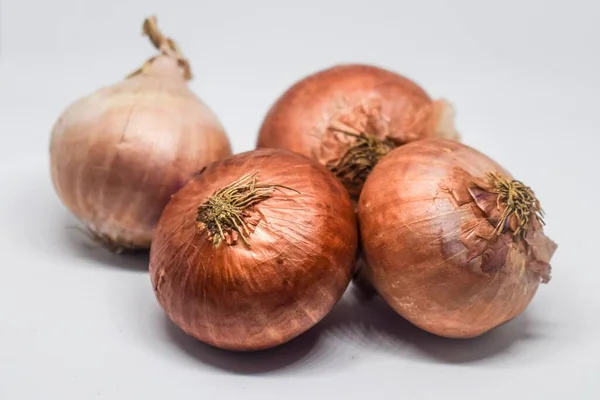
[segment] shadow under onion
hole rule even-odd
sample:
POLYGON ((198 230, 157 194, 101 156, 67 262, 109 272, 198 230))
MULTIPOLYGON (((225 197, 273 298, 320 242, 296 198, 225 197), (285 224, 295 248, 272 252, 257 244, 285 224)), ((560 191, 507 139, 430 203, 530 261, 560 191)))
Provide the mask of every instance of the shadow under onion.
POLYGON ((331 355, 336 345, 330 342, 326 344, 322 337, 330 325, 327 317, 319 324, 303 334, 286 343, 271 349, 252 352, 235 352, 220 349, 201 342, 192 337, 187 335, 175 325, 165 316, 163 316, 164 326, 167 336, 177 348, 194 360, 218 369, 233 373, 245 375, 258 375, 277 371, 290 370, 296 371, 305 367, 311 370, 317 369, 325 363, 329 363, 332 359, 331 355))
POLYGON ((149 250, 128 251, 118 254, 104 248, 102 244, 93 241, 82 228, 80 228, 72 217, 71 217, 62 224, 61 239, 66 249, 75 256, 85 258, 94 261, 96 265, 118 269, 141 272, 147 272, 149 263, 149 250))
POLYGON ((361 352, 367 350, 381 352, 400 358, 440 363, 460 364, 484 362, 512 354, 511 348, 522 341, 535 340, 537 336, 533 321, 525 314, 506 324, 478 338, 463 340, 442 338, 421 330, 399 316, 378 297, 368 300, 359 296, 353 286, 329 315, 313 328, 289 342, 271 349, 255 352, 233 352, 219 349, 203 343, 187 335, 161 314, 165 335, 177 349, 196 362, 229 372, 244 375, 257 375, 278 372, 297 372, 300 368, 315 372, 322 371, 323 365, 327 365, 327 370, 332 370, 331 364, 339 364, 340 368, 357 361, 361 352))
POLYGON ((404 357, 426 359, 431 361, 457 364, 482 362, 489 359, 502 357, 511 352, 511 348, 521 342, 539 338, 534 322, 526 313, 503 325, 479 337, 472 339, 450 339, 437 336, 422 330, 401 317, 378 296, 368 299, 362 296, 356 287, 352 287, 335 312, 342 314, 338 318, 342 323, 335 327, 335 334, 342 340, 348 340, 362 348, 373 348, 391 354, 400 355, 404 357))
MULTIPOLYGON (((332 312, 313 328, 288 343, 273 349, 254 353, 232 353, 212 348, 186 335, 167 320, 166 316, 154 306, 149 313, 144 312, 150 301, 154 300, 150 283, 143 280, 138 287, 142 292, 138 302, 124 304, 115 300, 114 312, 132 325, 133 340, 145 342, 147 346, 164 357, 163 351, 182 353, 194 363, 202 364, 233 373, 251 375, 289 373, 304 370, 314 373, 332 373, 362 359, 355 354, 384 351, 388 355, 422 361, 459 364, 489 362, 502 358, 513 357, 525 342, 543 340, 552 334, 553 326, 539 320, 529 310, 510 322, 476 339, 458 340, 440 338, 420 330, 399 316, 379 298, 361 301, 353 284, 332 312)), ((55 201, 43 201, 33 206, 32 199, 49 197, 51 185, 45 180, 28 175, 19 177, 20 186, 8 182, 20 190, 13 192, 3 212, 19 213, 28 219, 15 226, 8 244, 25 243, 51 257, 58 253, 66 253, 76 259, 90 259, 101 268, 147 272, 148 254, 116 255, 89 242, 82 233, 68 228, 76 224, 76 220, 55 201)))
POLYGON ((29 248, 43 253, 45 257, 53 257, 58 254, 71 256, 76 259, 82 259, 91 260, 93 265, 102 268, 111 268, 117 270, 148 272, 149 251, 141 251, 136 253, 114 254, 93 241, 87 236, 80 223, 56 198, 50 181, 44 175, 34 174, 39 168, 32 171, 23 171, 14 177, 14 181, 6 182, 5 186, 15 188, 7 202, 4 210, 8 213, 25 217, 20 224, 15 224, 11 234, 15 244, 24 244, 29 248))
MULTIPOLYGON (((165 314, 160 314, 167 338, 192 359, 219 369, 240 374, 262 374, 277 370, 304 368, 317 368, 319 364, 338 362, 326 359, 336 355, 340 357, 339 363, 347 363, 346 353, 334 347, 347 345, 384 352, 398 357, 456 364, 474 363, 507 356, 519 343, 540 338, 540 329, 538 321, 532 319, 527 311, 513 320, 477 338, 471 339, 450 339, 439 337, 419 329, 398 315, 378 296, 368 299, 361 295, 360 290, 352 284, 335 308, 316 326, 291 341, 273 349, 247 353, 239 353, 221 350, 205 344, 187 335, 169 321, 165 314)), ((75 220, 65 214, 61 239, 63 246, 77 256, 93 260, 100 266, 133 271, 146 272, 148 267, 148 252, 114 254, 94 243, 78 230, 70 229, 75 220)))

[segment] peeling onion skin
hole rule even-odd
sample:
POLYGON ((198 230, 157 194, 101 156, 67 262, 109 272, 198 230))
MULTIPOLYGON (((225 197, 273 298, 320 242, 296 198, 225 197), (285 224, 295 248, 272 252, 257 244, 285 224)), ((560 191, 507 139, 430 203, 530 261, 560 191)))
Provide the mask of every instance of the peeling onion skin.
MULTIPOLYGON (((459 136, 454 127, 454 109, 446 100, 433 101, 423 89, 411 80, 393 72, 371 65, 349 64, 334 66, 311 75, 297 82, 286 91, 269 110, 260 129, 257 148, 281 148, 293 151, 315 159, 325 165, 335 163, 354 142, 353 138, 339 132, 339 128, 352 133, 364 132, 381 140, 390 139, 396 146, 423 138, 438 137, 457 140, 459 136)), ((357 199, 364 180, 357 182, 344 182, 351 195, 357 199)))
POLYGON ((180 64, 174 58, 161 54, 148 63, 140 73, 109 87, 104 88, 75 102, 64 111, 53 128, 51 135, 50 155, 52 180, 61 200, 97 239, 116 251, 149 247, 155 225, 171 195, 196 171, 212 162, 231 155, 229 141, 221 124, 215 114, 195 95, 189 90, 180 64))
POLYGON ((175 194, 164 210, 158 225, 150 254, 150 274, 156 297, 169 318, 186 333, 212 346, 233 351, 250 351, 271 348, 286 342, 306 331, 323 318, 342 296, 350 281, 357 249, 358 235, 356 218, 350 198, 342 185, 321 165, 300 155, 282 150, 265 149, 239 154, 211 165, 175 194), (196 222, 197 210, 214 192, 257 170, 258 184, 283 185, 299 192, 281 188, 274 191, 271 197, 256 204, 251 212, 261 218, 248 237, 249 248, 239 239, 230 245, 223 241, 215 247, 204 225, 196 222))
POLYGON ((495 236, 493 232, 504 205, 497 208, 497 194, 489 194, 487 173, 496 173, 513 180, 505 169, 475 149, 453 141, 432 139, 413 143, 393 150, 375 168, 365 183, 358 206, 362 250, 366 262, 362 264, 361 274, 394 310, 418 327, 437 335, 452 338, 470 338, 478 336, 514 318, 526 309, 541 283, 549 280, 550 260, 557 246, 543 234, 542 225, 536 220, 530 221, 525 239, 513 235, 514 217, 503 233, 495 236))

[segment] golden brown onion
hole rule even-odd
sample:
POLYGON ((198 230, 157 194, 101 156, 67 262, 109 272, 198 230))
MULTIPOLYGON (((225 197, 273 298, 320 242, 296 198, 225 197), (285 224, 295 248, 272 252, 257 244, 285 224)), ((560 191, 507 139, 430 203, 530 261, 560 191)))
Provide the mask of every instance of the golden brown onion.
POLYGON ((366 260, 362 270, 376 290, 397 312, 422 329, 445 337, 462 338, 475 337, 517 316, 528 306, 540 283, 550 280, 550 260, 557 245, 543 234, 540 204, 531 189, 513 179, 507 171, 483 154, 458 142, 432 139, 413 143, 394 150, 377 165, 365 183, 358 207, 362 247, 366 260))
POLYGON ((368 174, 379 159, 395 147, 416 140, 429 137, 441 137, 451 139, 459 139, 454 127, 454 112, 452 106, 445 100, 433 101, 425 91, 414 82, 391 71, 367 65, 340 65, 319 72, 302 79, 285 92, 271 108, 261 127, 258 142, 258 148, 284 148, 313 158, 325 165, 342 181, 353 197, 357 198, 368 174))
POLYGON ((188 334, 216 347, 233 350, 255 350, 273 347, 290 340, 313 326, 329 312, 342 295, 350 280, 358 239, 356 220, 351 201, 343 186, 321 165, 298 154, 281 150, 257 150, 237 155, 211 165, 175 194, 166 207, 158 224, 150 255, 150 270, 153 286, 158 300, 172 321, 188 334))
POLYGON ((52 177, 55 188, 62 201, 85 225, 96 238, 115 251, 131 248, 149 248, 153 230, 163 208, 172 194, 196 171, 214 161, 232 155, 229 142, 219 121, 212 111, 188 89, 186 80, 191 78, 189 66, 174 42, 159 32, 154 17, 144 22, 144 31, 160 51, 159 55, 151 59, 139 70, 123 81, 100 90, 75 102, 60 117, 52 130, 50 151, 52 177))

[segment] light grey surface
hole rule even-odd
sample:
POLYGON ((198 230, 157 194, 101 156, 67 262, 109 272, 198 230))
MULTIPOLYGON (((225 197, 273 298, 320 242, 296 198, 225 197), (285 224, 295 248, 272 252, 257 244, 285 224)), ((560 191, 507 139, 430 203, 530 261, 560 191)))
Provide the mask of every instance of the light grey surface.
POLYGON ((0 399, 139 399, 186 398, 291 399, 319 398, 450 399, 600 399, 600 266, 598 260, 599 137, 598 126, 600 79, 600 4, 596 1, 505 0, 500 2, 482 1, 247 1, 3 0, 0 9, 0 277, 0 399), (458 126, 466 142, 489 154, 535 190, 547 212, 547 233, 559 243, 551 284, 542 287, 524 316, 477 340, 458 342, 434 338, 410 327, 381 305, 355 308, 350 294, 320 326, 280 349, 255 355, 236 355, 213 350, 184 336, 167 322, 153 296, 144 259, 111 256, 99 249, 89 249, 80 234, 68 228, 76 224, 52 191, 48 168, 48 139, 52 124, 67 104, 102 85, 114 82, 142 64, 154 52, 140 33, 140 22, 149 13, 158 13, 160 26, 178 41, 189 58, 197 78, 190 85, 220 116, 232 139, 236 151, 251 150, 262 117, 275 98, 292 82, 308 73, 335 63, 351 61, 374 63, 404 73, 421 83, 433 96, 451 98, 458 110, 458 126))

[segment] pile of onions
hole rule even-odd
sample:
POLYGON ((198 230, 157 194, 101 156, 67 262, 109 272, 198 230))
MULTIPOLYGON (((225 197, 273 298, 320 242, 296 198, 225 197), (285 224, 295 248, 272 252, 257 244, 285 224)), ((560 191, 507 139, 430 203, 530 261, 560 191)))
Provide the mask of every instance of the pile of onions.
POLYGON ((212 162, 231 155, 230 145, 221 123, 211 110, 189 90, 186 81, 191 79, 190 67, 173 40, 162 35, 156 25, 156 19, 152 17, 143 22, 144 32, 160 52, 125 80, 80 99, 66 109, 53 128, 50 147, 52 179, 56 190, 63 203, 80 219, 94 236, 114 251, 149 247, 157 220, 170 197, 196 171, 212 162))
POLYGON ((270 109, 261 127, 256 150, 232 156, 229 140, 217 116, 188 87, 192 70, 175 42, 159 31, 155 17, 144 20, 143 31, 160 52, 127 78, 74 102, 62 114, 52 129, 50 152, 52 181, 60 198, 97 240, 113 251, 150 248, 150 276, 156 298, 171 321, 189 335, 218 348, 237 351, 268 349, 289 341, 314 326, 332 310, 354 276, 359 283, 367 282, 394 310, 420 328, 443 337, 474 338, 510 320, 526 310, 540 284, 550 281, 550 260, 558 246, 544 234, 542 208, 533 191, 484 154, 459 142, 452 107, 446 100, 433 100, 418 84, 396 73, 369 65, 339 65, 308 76, 291 86, 270 109))
POLYGON ((172 197, 159 220, 150 254, 150 273, 156 297, 171 320, 185 332, 201 341, 220 348, 240 351, 266 349, 288 341, 313 326, 329 312, 340 298, 349 283, 357 249, 358 232, 353 205, 344 187, 323 166, 303 156, 283 150, 264 149, 240 154, 212 164, 197 175, 172 197))
POLYGON ((512 177, 506 170, 483 154, 458 142, 432 139, 412 143, 392 151, 375 167, 365 184, 358 205, 361 242, 366 262, 362 272, 376 290, 396 311, 414 324, 434 334, 454 338, 468 338, 477 336, 517 316, 527 307, 541 282, 548 282, 550 278, 550 260, 557 245, 544 235, 541 206, 532 190, 512 177))
POLYGON ((368 65, 340 65, 319 72, 302 79, 286 91, 270 109, 259 131, 258 148, 281 148, 293 151, 315 159, 330 169, 344 184, 353 198, 357 199, 366 177, 377 162, 394 147, 423 138, 436 137, 451 139, 459 139, 454 126, 454 112, 452 106, 445 100, 433 101, 425 91, 414 82, 391 71, 368 65))

